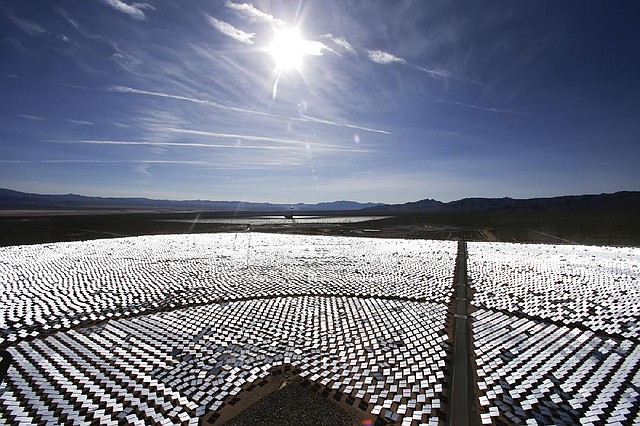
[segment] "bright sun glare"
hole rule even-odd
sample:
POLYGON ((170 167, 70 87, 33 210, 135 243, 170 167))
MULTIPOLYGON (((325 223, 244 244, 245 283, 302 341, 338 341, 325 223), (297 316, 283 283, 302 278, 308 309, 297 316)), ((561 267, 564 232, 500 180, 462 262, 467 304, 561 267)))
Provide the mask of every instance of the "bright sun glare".
POLYGON ((272 43, 268 49, 268 51, 274 60, 278 71, 286 71, 294 69, 300 71, 304 55, 308 53, 308 42, 301 37, 298 28, 287 28, 285 29, 277 29, 272 43))

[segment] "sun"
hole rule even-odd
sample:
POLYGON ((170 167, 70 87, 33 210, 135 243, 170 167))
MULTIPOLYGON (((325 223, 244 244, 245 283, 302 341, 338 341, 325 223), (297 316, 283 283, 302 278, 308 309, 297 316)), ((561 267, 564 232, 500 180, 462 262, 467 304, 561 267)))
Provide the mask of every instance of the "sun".
POLYGON ((308 54, 313 54, 309 50, 309 42, 302 37, 298 28, 283 28, 275 30, 275 36, 272 43, 267 50, 273 59, 278 72, 293 70, 301 71, 304 56, 308 54))
POLYGON ((325 45, 318 41, 307 40, 301 35, 298 27, 292 28, 274 28, 275 32, 273 41, 266 49, 272 58, 275 64, 275 75, 272 88, 272 97, 276 100, 278 83, 282 75, 291 70, 296 70, 302 75, 302 67, 305 56, 322 56, 324 50, 332 51, 325 45))

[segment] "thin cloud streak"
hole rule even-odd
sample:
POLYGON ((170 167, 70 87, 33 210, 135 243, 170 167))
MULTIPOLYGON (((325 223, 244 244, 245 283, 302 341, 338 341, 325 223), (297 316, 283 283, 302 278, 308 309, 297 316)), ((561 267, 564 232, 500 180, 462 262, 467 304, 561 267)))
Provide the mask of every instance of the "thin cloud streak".
POLYGON ((228 0, 224 3, 226 7, 235 11, 241 16, 246 19, 252 22, 259 21, 270 23, 280 26, 285 25, 284 21, 279 19, 275 18, 271 15, 262 11, 251 4, 247 3, 234 3, 228 0))
POLYGON ((406 60, 384 51, 380 50, 368 50, 367 53, 368 57, 371 61, 376 63, 385 65, 394 63, 407 64, 406 60))
POLYGON ((401 64, 425 73, 431 76, 431 77, 447 79, 451 78, 459 81, 482 86, 482 84, 456 75, 446 70, 438 70, 430 69, 412 64, 405 59, 394 55, 388 52, 380 50, 367 50, 368 57, 372 62, 383 65, 395 64, 401 64))
POLYGON ((303 118, 299 121, 310 121, 322 124, 332 125, 335 126, 348 128, 370 132, 374 133, 378 133, 387 135, 391 135, 392 133, 388 131, 384 130, 365 127, 351 124, 347 123, 342 123, 321 119, 304 115, 303 114, 303 118))
MULTIPOLYGON (((174 147, 187 148, 200 148, 223 149, 247 149, 270 150, 301 152, 300 148, 287 146, 259 145, 247 145, 239 144, 227 145, 185 142, 160 142, 138 141, 91 140, 50 140, 46 142, 58 143, 77 144, 100 145, 117 145, 140 146, 174 147)), ((367 150, 337 147, 317 147, 313 142, 313 151, 368 152, 367 150)))
POLYGON ((453 74, 447 71, 428 69, 424 67, 416 66, 412 66, 416 69, 423 72, 435 77, 450 78, 456 78, 453 74))
POLYGON ((330 33, 322 36, 323 37, 328 39, 334 43, 335 44, 343 48, 347 52, 352 54, 356 54, 356 50, 353 47, 346 39, 342 37, 334 36, 334 35, 330 33))
POLYGON ((441 130, 435 130, 439 133, 448 135, 453 136, 463 136, 461 133, 449 131, 441 130))
MULTIPOLYGON (((147 91, 124 86, 110 86, 103 90, 113 92, 135 94, 160 97, 197 103, 207 105, 229 111, 257 115, 285 120, 298 121, 302 122, 309 121, 339 127, 355 129, 374 133, 378 133, 387 135, 391 135, 391 132, 385 130, 372 128, 349 123, 338 122, 305 115, 301 117, 288 117, 270 113, 254 110, 244 108, 225 105, 214 101, 164 93, 147 91)), ((84 89, 82 86, 77 88, 84 89)))
POLYGON ((82 125, 95 125, 95 123, 93 122, 83 120, 65 119, 65 121, 75 124, 82 125))
POLYGON ((105 160, 83 159, 63 159, 59 160, 0 160, 0 163, 9 164, 75 164, 73 163, 82 164, 135 164, 167 164, 190 165, 199 165, 212 166, 221 169, 252 169, 263 166, 302 166, 302 164, 297 164, 277 162, 243 163, 236 164, 220 163, 216 163, 204 161, 191 161, 169 160, 105 160))
POLYGON ((529 115, 528 113, 524 112, 509 110, 494 108, 478 106, 479 105, 469 104, 455 101, 437 100, 435 102, 449 104, 474 109, 485 111, 503 113, 513 114, 520 115, 529 115))
POLYGON ((155 10, 155 7, 147 3, 134 3, 130 5, 120 0, 102 0, 103 3, 122 13, 126 14, 137 20, 145 20, 146 16, 143 9, 155 10))
POLYGON ((259 141, 295 144, 297 145, 302 144, 306 144, 309 142, 305 141, 287 139, 275 138, 264 136, 234 134, 232 134, 213 132, 189 129, 183 129, 168 127, 166 127, 161 130, 183 134, 188 134, 224 138, 259 141))
POLYGON ((30 120, 39 121, 44 121, 44 118, 38 116, 25 114, 15 114, 17 117, 30 120))
POLYGON ((19 28, 28 35, 33 36, 37 36, 47 32, 40 24, 33 21, 28 20, 24 19, 8 14, 9 19, 19 28))
POLYGON ((167 98, 171 99, 187 101, 202 104, 204 104, 225 110, 266 116, 277 117, 276 115, 248 109, 224 105, 214 101, 164 93, 148 91, 122 86, 115 85, 107 87, 106 91, 144 95, 167 98))
POLYGON ((289 144, 307 146, 307 145, 322 146, 332 148, 336 148, 333 146, 311 141, 306 141, 271 137, 265 136, 252 135, 232 134, 189 129, 184 129, 168 127, 165 127, 160 130, 177 133, 195 135, 240 140, 247 140, 267 142, 271 142, 289 144))
POLYGON ((179 164, 211 164, 211 163, 200 161, 188 161, 166 160, 107 160, 85 159, 61 159, 59 160, 0 160, 0 163, 16 164, 29 163, 108 163, 106 164, 115 163, 146 163, 179 164))
POLYGON ((73 26, 76 30, 81 31, 80 25, 78 24, 76 20, 71 17, 66 10, 60 7, 59 6, 56 10, 69 24, 73 26))
POLYGON ((442 70, 436 70, 414 65, 409 63, 405 64, 414 68, 428 74, 433 77, 440 78, 457 80, 457 81, 466 83, 478 86, 484 86, 483 84, 477 81, 466 78, 452 73, 448 71, 442 70))
POLYGON ((247 33, 239 29, 228 23, 207 14, 207 19, 210 25, 212 26, 221 33, 226 36, 242 43, 250 45, 253 45, 253 40, 252 40, 256 33, 247 33))

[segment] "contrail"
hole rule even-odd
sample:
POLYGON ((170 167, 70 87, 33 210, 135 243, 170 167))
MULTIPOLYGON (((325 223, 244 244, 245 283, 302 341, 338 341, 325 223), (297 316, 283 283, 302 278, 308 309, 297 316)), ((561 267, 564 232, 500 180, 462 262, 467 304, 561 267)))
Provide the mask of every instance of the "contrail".
MULTIPOLYGON (((284 146, 262 145, 247 145, 213 144, 186 142, 160 142, 138 141, 92 140, 48 140, 47 142, 55 143, 76 144, 101 145, 117 145, 140 146, 180 147, 191 148, 232 149, 252 149, 273 150, 284 151, 282 150, 294 151, 298 151, 299 148, 284 146)), ((315 143, 312 143, 314 150, 325 151, 366 152, 366 150, 338 147, 325 146, 320 143, 318 147, 315 143)), ((237 135, 228 135, 230 137, 237 135)), ((246 136, 242 138, 248 139, 246 136)))
MULTIPOLYGON (((248 140, 289 144, 300 145, 305 146, 303 147, 311 146, 315 149, 328 149, 332 150, 339 149, 345 149, 345 148, 327 144, 310 141, 306 141, 290 139, 268 137, 266 136, 248 135, 213 132, 199 130, 185 129, 167 127, 161 129, 166 131, 179 133, 213 137, 235 139, 248 140)), ((353 151, 355 150, 351 149, 349 150, 353 151)))
POLYGON ((204 161, 189 161, 167 160, 105 160, 83 159, 63 159, 61 160, 0 160, 0 163, 9 164, 61 164, 70 163, 125 164, 174 164, 197 165, 202 165, 224 169, 240 169, 263 166, 302 166, 302 164, 296 163, 269 162, 232 164, 224 163, 215 163, 204 161))
POLYGON ((435 102, 450 104, 475 109, 492 112, 507 113, 511 114, 524 115, 529 115, 528 113, 510 110, 499 109, 495 108, 484 107, 472 104, 469 104, 455 101, 437 100, 435 102))
POLYGON ((339 127, 351 128, 369 132, 391 135, 389 131, 361 126, 355 124, 332 121, 309 116, 303 116, 302 118, 294 117, 288 117, 261 111, 226 105, 210 100, 189 97, 164 93, 142 90, 124 86, 110 86, 103 90, 114 92, 135 94, 159 97, 185 101, 206 105, 229 111, 251 114, 280 119, 298 121, 309 121, 339 127))

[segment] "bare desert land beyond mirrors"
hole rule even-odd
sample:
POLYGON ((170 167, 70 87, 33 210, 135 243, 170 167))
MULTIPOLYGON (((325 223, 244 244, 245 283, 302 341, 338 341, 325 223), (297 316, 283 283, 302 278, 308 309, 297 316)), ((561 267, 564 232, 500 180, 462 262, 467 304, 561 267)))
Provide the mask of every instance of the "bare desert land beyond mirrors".
POLYGON ((0 222, 17 237, 0 248, 2 287, 1 345, 11 363, 0 389, 0 417, 7 423, 303 425, 478 424, 638 424, 640 388, 640 252, 632 226, 610 219, 618 213, 558 214, 553 224, 550 213, 497 213, 370 216, 354 213, 312 214, 290 218, 274 214, 202 212, 105 212, 67 211, 63 214, 7 213, 0 222), (593 216, 608 217, 607 226, 593 227, 593 216))

